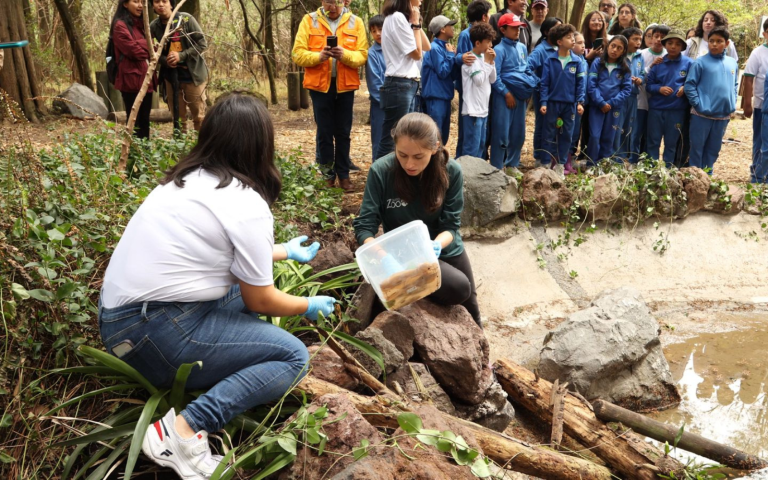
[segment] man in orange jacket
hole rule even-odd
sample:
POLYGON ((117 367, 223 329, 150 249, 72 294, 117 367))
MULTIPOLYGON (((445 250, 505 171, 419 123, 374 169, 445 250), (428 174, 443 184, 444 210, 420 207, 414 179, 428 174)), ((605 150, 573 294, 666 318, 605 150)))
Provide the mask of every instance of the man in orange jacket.
POLYGON ((320 9, 304 16, 298 30, 292 52, 292 58, 297 65, 305 68, 304 87, 309 90, 312 100, 320 152, 319 163, 329 186, 334 187, 338 177, 340 187, 348 192, 353 190, 349 176, 350 164, 349 157, 354 98, 354 91, 360 87, 358 68, 366 64, 368 44, 364 21, 344 9, 344 0, 323 0, 320 9), (336 46, 329 46, 328 37, 336 37, 336 46))

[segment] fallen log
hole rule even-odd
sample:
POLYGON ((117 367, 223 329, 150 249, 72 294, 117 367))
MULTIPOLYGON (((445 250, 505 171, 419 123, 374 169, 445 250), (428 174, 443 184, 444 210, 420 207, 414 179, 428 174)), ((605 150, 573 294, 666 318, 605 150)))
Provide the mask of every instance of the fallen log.
MULTIPOLYGON (((684 432, 677 443, 677 447, 715 461, 723 465, 740 470, 752 470, 768 468, 768 461, 733 448, 708 439, 694 433, 684 432)), ((667 442, 671 445, 675 444, 675 439, 679 432, 678 428, 665 424, 602 400, 593 402, 594 414, 600 419, 607 422, 618 422, 638 433, 662 442, 667 442)))
MULTIPOLYGON (((573 479, 611 479, 611 473, 607 468, 580 458, 568 456, 545 448, 531 446, 521 441, 462 419, 440 413, 447 419, 461 424, 471 430, 487 457, 511 470, 535 476, 544 479, 568 480, 573 479)), ((373 426, 383 428, 398 429, 397 416, 411 410, 402 403, 395 403, 384 397, 368 397, 354 393, 335 385, 307 375, 295 389, 315 397, 327 394, 344 394, 373 426)))
MULTIPOLYGON (((681 463, 671 458, 630 431, 615 432, 595 417, 590 405, 570 392, 564 396, 563 421, 563 431, 585 446, 602 459, 624 479, 652 480, 657 478, 657 473, 667 474, 674 471, 677 475, 685 469, 681 463)), ((550 404, 553 386, 549 381, 536 377, 534 373, 508 360, 501 359, 494 364, 497 379, 513 403, 521 406, 543 421, 552 424, 553 416, 550 404)))

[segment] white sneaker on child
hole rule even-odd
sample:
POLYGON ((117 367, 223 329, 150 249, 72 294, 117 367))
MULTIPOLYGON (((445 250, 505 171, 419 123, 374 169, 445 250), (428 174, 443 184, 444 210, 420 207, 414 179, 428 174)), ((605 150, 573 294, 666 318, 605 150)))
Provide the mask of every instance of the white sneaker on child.
POLYGON ((223 457, 211 453, 207 432, 203 431, 198 432, 191 439, 184 439, 180 437, 175 428, 176 413, 172 407, 169 412, 161 419, 151 425, 145 435, 142 445, 142 451, 146 456, 159 465, 172 468, 182 480, 208 480, 218 465, 223 457))

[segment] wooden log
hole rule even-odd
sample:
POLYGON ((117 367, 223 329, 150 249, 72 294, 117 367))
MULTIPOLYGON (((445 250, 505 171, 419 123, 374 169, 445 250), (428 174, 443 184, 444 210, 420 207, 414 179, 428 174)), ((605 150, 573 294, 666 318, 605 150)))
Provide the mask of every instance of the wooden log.
MULTIPOLYGON (((768 468, 768 461, 733 448, 708 439, 694 433, 684 431, 676 446, 682 449, 715 461, 723 465, 740 470, 751 470, 768 468)), ((595 414, 599 419, 608 422, 619 422, 626 426, 631 428, 636 432, 659 441, 674 445, 679 428, 665 424, 602 400, 593 403, 595 414)))
MULTIPOLYGON (((457 422, 471 430, 487 457, 511 470, 535 476, 544 479, 565 480, 612 479, 610 471, 606 468, 583 459, 569 456, 541 447, 535 447, 503 434, 441 412, 442 416, 450 421, 457 422)), ((398 429, 397 415, 411 410, 400 402, 393 402, 383 397, 368 397, 354 393, 335 385, 307 375, 295 389, 315 397, 327 394, 344 394, 373 426, 383 428, 398 429)))
MULTIPOLYGON (((682 472, 683 465, 672 459, 637 435, 629 431, 615 432, 595 417, 590 405, 569 392, 564 398, 563 431, 580 443, 591 449, 593 453, 600 457, 624 479, 650 480, 657 478, 656 473, 682 472)), ((511 401, 529 411, 537 417, 550 424, 553 420, 550 402, 553 387, 552 383, 536 377, 534 373, 508 360, 502 359, 495 363, 496 376, 503 389, 507 392, 511 401)))
POLYGON ((300 73, 300 105, 301 109, 308 109, 310 106, 310 99, 309 90, 303 87, 304 78, 305 72, 303 69, 300 73))
POLYGON ((563 428, 565 401, 564 398, 567 392, 567 383, 564 385, 559 385, 559 381, 556 380, 554 387, 551 394, 551 404, 553 420, 552 424, 551 443, 554 448, 559 449, 562 442, 563 434, 563 428))
POLYGON ((299 72, 287 72, 287 96, 288 94, 287 102, 289 110, 296 111, 300 110, 300 94, 301 84, 299 72))

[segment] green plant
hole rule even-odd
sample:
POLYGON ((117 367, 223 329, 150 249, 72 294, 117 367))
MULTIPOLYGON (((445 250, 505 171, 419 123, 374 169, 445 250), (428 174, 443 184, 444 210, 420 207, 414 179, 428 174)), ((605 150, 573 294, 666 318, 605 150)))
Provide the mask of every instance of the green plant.
MULTIPOLYGON (((698 462, 692 458, 688 460, 679 476, 675 472, 671 472, 667 475, 659 474, 658 477, 670 480, 718 480, 726 478, 724 474, 717 472, 712 472, 711 470, 722 468, 722 465, 705 464, 698 462)), ((674 439, 672 447, 669 442, 665 442, 664 447, 665 457, 676 450, 685 430, 685 424, 682 424, 674 439)))

